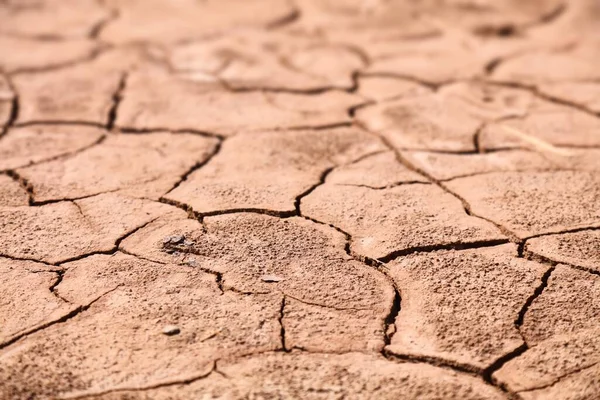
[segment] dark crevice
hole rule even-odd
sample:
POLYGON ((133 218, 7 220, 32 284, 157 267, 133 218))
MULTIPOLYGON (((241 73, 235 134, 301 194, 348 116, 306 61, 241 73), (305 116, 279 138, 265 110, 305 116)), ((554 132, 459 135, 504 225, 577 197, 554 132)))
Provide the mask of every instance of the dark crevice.
POLYGON ((49 267, 56 267, 56 264, 50 263, 46 261, 35 259, 36 258, 22 257, 14 256, 7 254, 0 253, 0 258, 4 258, 9 259, 15 261, 25 261, 34 262, 38 263, 43 264, 49 267))
POLYGON ((444 244, 438 244, 421 246, 417 246, 395 251, 390 253, 385 256, 379 258, 378 260, 383 263, 387 263, 400 257, 415 253, 424 252, 432 252, 442 250, 464 250, 482 248, 497 246, 509 243, 509 239, 496 239, 494 240, 485 240, 470 242, 463 242, 444 244))
POLYGON ((100 123, 91 121, 77 120, 30 120, 28 121, 20 122, 13 125, 16 127, 24 127, 42 125, 74 125, 94 127, 104 129, 106 126, 100 123))
POLYGON ((123 93, 125 89, 128 73, 124 72, 121 77, 116 91, 111 98, 113 103, 108 113, 106 128, 108 130, 113 130, 117 116, 118 107, 123 98, 123 93))
POLYGON ((269 129, 267 130, 278 131, 291 131, 308 130, 312 130, 316 131, 350 127, 354 124, 350 121, 341 122, 328 124, 318 125, 301 125, 281 128, 277 128, 269 129))
POLYGON ((392 339, 396 331, 396 324, 395 326, 396 319, 401 310, 401 298, 399 290, 394 283, 394 298, 389 312, 384 321, 383 331, 384 335, 384 346, 391 344, 392 339))
POLYGON ((343 186, 358 187, 367 188, 373 190, 385 190, 394 188, 399 186, 414 185, 431 185, 431 182, 418 181, 402 181, 396 182, 383 186, 373 186, 362 184, 337 183, 333 185, 339 186, 343 186))
POLYGON ((5 173, 8 176, 20 185, 21 188, 27 193, 28 199, 28 203, 30 206, 34 204, 34 193, 32 185, 23 177, 19 173, 14 170, 6 170, 5 173))
POLYGON ((198 220, 201 224, 204 217, 199 213, 194 211, 192 207, 184 203, 179 202, 175 200, 170 199, 162 197, 157 200, 161 203, 175 207, 180 209, 186 212, 188 216, 188 218, 198 220))
POLYGON ((553 267, 560 264, 574 269, 595 275, 600 276, 600 271, 579 265, 561 261, 554 260, 541 255, 530 251, 525 248, 523 252, 523 258, 543 264, 549 265, 553 267))
MULTIPOLYGON (((234 93, 245 93, 258 92, 267 94, 271 93, 276 94, 280 93, 285 94, 310 96, 323 94, 329 92, 353 92, 352 85, 349 89, 341 86, 331 86, 325 85, 318 87, 300 89, 280 87, 260 86, 261 85, 253 86, 233 86, 225 80, 220 80, 220 82, 227 91, 234 93)), ((304 71, 295 71, 303 74, 307 73, 304 71)))
POLYGON ((109 193, 113 193, 124 189, 122 188, 115 188, 117 189, 107 190, 99 193, 95 193, 78 197, 69 198, 51 199, 38 201, 32 200, 29 205, 33 207, 37 207, 46 205, 59 203, 64 202, 73 202, 90 198, 109 193))
POLYGON ((51 285, 49 289, 52 294, 56 297, 62 301, 66 303, 71 303, 70 301, 60 296, 56 289, 57 287, 62 281, 63 280, 65 271, 63 270, 54 270, 53 272, 57 273, 57 278, 55 282, 51 285))
POLYGON ((527 344, 524 341, 520 346, 505 354, 499 358, 481 372, 484 381, 498 388, 504 392, 509 394, 515 398, 516 394, 512 392, 510 392, 506 385, 496 381, 493 377, 493 374, 504 366, 508 362, 518 357, 528 350, 527 344))
POLYGON ((209 138, 215 138, 223 141, 226 137, 220 134, 197 130, 198 129, 170 129, 165 127, 153 128, 146 128, 142 129, 138 128, 117 126, 116 129, 119 133, 128 134, 142 134, 161 133, 165 132, 175 134, 180 133, 184 133, 193 134, 209 138))
POLYGON ((267 209, 253 208, 234 208, 236 209, 218 210, 213 211, 200 213, 198 212, 193 212, 202 217, 218 216, 220 215, 242 213, 249 213, 262 214, 277 217, 286 218, 291 217, 296 215, 296 211, 280 211, 267 209))
POLYGON ((558 231, 546 232, 536 234, 529 236, 525 238, 527 240, 535 238, 537 238, 545 236, 558 235, 585 231, 594 230, 600 230, 600 226, 586 226, 588 227, 583 227, 569 228, 558 231))
POLYGON ((379 104, 375 101, 371 100, 367 100, 367 101, 351 107, 348 110, 348 114, 350 118, 354 118, 356 116, 356 112, 361 109, 371 106, 373 106, 379 104))
POLYGON ((537 298, 541 295, 544 290, 548 285, 549 279, 552 273, 555 269, 555 266, 551 266, 542 276, 540 285, 535 289, 532 295, 528 298, 523 306, 519 312, 517 317, 515 321, 515 325, 519 330, 523 324, 525 316, 530 307, 537 298))
POLYGON ((475 153, 479 153, 479 154, 484 152, 480 144, 481 140, 480 141, 481 134, 483 130, 486 126, 486 123, 482 123, 477 129, 473 136, 473 145, 475 153))
POLYGON ((484 68, 486 75, 492 75, 495 71, 502 63, 506 59, 499 57, 495 58, 494 58, 486 64, 484 68))
POLYGON ((286 333, 284 324, 283 319, 284 321, 285 313, 286 298, 287 297, 283 296, 280 308, 278 322, 279 320, 280 328, 280 335, 281 347, 280 351, 287 352, 291 351, 286 347, 286 338, 285 333, 286 333))
POLYGON ((527 241, 522 241, 518 243, 517 250, 517 257, 520 258, 524 258, 524 250, 526 242, 527 241))
POLYGON ((145 227, 158 219, 160 217, 156 217, 139 226, 136 227, 127 232, 116 240, 113 247, 109 250, 99 251, 95 251, 88 253, 79 255, 61 260, 52 265, 60 265, 80 260, 97 255, 112 255, 119 251, 120 246, 121 242, 145 227))
POLYGON ((486 37, 509 38, 516 36, 521 36, 522 32, 520 28, 510 23, 507 23, 499 25, 482 25, 475 28, 473 32, 476 36, 486 37))
POLYGON ((467 364, 458 363, 448 360, 435 357, 416 355, 397 354, 386 350, 384 350, 383 355, 389 360, 395 360, 413 363, 423 363, 437 367, 451 369, 458 372, 476 376, 480 375, 483 372, 480 368, 467 364))
POLYGON ((295 198, 294 205, 296 215, 301 216, 301 200, 312 193, 316 189, 320 186, 324 184, 327 177, 333 170, 337 166, 333 166, 324 170, 321 174, 317 183, 314 184, 295 198))
POLYGON ((103 293, 86 304, 78 306, 69 312, 59 318, 42 324, 37 326, 10 339, 0 344, 0 349, 5 348, 23 338, 35 333, 43 330, 49 327, 59 323, 64 323, 90 308, 94 304, 108 294, 118 289, 121 285, 117 285, 117 286, 103 293))
POLYGON ((167 191, 165 195, 161 196, 161 198, 165 196, 180 186, 184 182, 188 179, 190 175, 207 164, 215 157, 220 153, 223 144, 223 140, 218 140, 214 147, 213 151, 209 155, 205 157, 205 159, 194 164, 189 170, 185 172, 177 182, 167 191))
POLYGON ((11 106, 10 113, 8 119, 3 127, 0 131, 0 138, 7 134, 8 130, 15 125, 16 120, 18 119, 19 113, 20 108, 19 97, 14 88, 11 82, 7 80, 10 89, 13 94, 11 101, 11 106))

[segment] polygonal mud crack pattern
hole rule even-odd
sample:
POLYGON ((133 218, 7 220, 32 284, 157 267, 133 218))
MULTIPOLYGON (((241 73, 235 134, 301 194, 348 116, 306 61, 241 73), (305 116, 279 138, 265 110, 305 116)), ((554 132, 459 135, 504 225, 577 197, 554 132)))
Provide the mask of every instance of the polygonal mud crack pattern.
POLYGON ((43 202, 86 197, 102 193, 118 191, 131 196, 157 199, 172 188, 193 165, 204 163, 214 151, 218 140, 187 133, 172 134, 162 133, 108 135, 103 142, 69 157, 17 170, 18 174, 33 187, 33 199, 37 202, 43 202), (86 171, 85 166, 91 164, 95 165, 93 169, 86 171))
POLYGON ((557 171, 555 172, 517 172, 495 173, 452 180, 446 184, 449 189, 463 198, 469 203, 473 213, 495 222, 522 239, 534 235, 557 232, 600 225, 600 208, 598 208, 598 199, 600 195, 600 174, 596 171, 557 171))
MULTIPOLYGON (((551 385, 566 376, 573 375, 575 378, 578 373, 600 362, 599 352, 600 346, 598 323, 600 308, 599 296, 600 288, 600 276, 592 275, 587 272, 576 270, 563 265, 558 265, 549 278, 548 285, 540 296, 533 302, 524 318, 522 330, 525 339, 533 347, 518 358, 508 362, 494 376, 515 391, 529 391, 551 385)), ((584 389, 585 384, 580 383, 573 389, 579 392, 584 389)), ((589 383, 597 389, 597 382, 593 381, 589 383)))
POLYGON ((476 146, 475 136, 481 128, 483 123, 525 115, 532 101, 531 93, 521 90, 491 86, 475 83, 457 83, 445 86, 435 93, 426 93, 408 96, 402 96, 394 100, 358 110, 357 118, 360 123, 370 130, 380 133, 393 146, 398 149, 428 150, 460 152, 474 151, 476 146))
POLYGON ((547 268, 537 263, 517 258, 515 245, 508 244, 484 249, 434 252, 426 255, 410 255, 391 263, 389 274, 401 289, 402 309, 400 316, 396 321, 396 332, 390 344, 386 349, 392 353, 424 357, 435 357, 457 363, 483 369, 499 358, 522 345, 523 341, 515 325, 515 317, 526 300, 534 291, 547 268))
POLYGON ((600 391, 599 291, 600 267, 600 114, 600 8, 595 0, 560 1, 390 0, 101 0, 0 0, 0 339, 0 400, 75 398, 109 399, 290 398, 596 400, 600 391))
POLYGON ((204 227, 197 222, 187 219, 160 219, 146 226, 122 242, 122 247, 126 252, 159 262, 174 262, 216 274, 223 290, 245 293, 282 293, 286 298, 282 321, 286 334, 286 346, 316 351, 331 351, 374 350, 383 348, 384 320, 392 305, 394 294, 393 287, 383 274, 350 258, 344 251, 345 237, 334 230, 299 217, 285 219, 250 213, 241 213, 204 218, 204 227), (342 339, 335 337, 345 328, 354 332, 342 339), (167 238, 182 236, 181 244, 171 244, 167 238))
POLYGON ((319 40, 313 40, 295 35, 260 32, 248 30, 211 40, 186 43, 173 49, 170 55, 169 62, 177 73, 192 80, 210 77, 219 78, 233 89, 261 89, 304 91, 311 91, 330 88, 349 89, 355 86, 352 77, 353 72, 362 69, 365 63, 363 57, 349 46, 330 44, 324 44, 319 40))
POLYGON ((4 238, 0 244, 0 255, 20 259, 36 260, 49 263, 58 263, 93 253, 110 252, 115 248, 117 241, 127 234, 157 218, 161 215, 172 212, 172 208, 166 205, 145 200, 140 200, 113 194, 105 194, 80 200, 59 202, 33 207, 0 207, 0 234, 4 238))
POLYGON ((403 253, 437 247, 467 246, 477 243, 499 243, 506 240, 498 229, 484 220, 467 215, 460 201, 435 185, 418 183, 386 188, 379 190, 368 187, 358 187, 326 184, 317 188, 301 202, 301 212, 308 217, 338 227, 352 236, 351 249, 357 253, 375 259, 387 260, 403 253), (425 199, 436 199, 436 201, 425 201, 425 199))
POLYGON ((194 172, 180 185, 172 191, 165 195, 165 199, 189 206, 196 212, 203 214, 217 213, 224 210, 265 210, 271 213, 293 213, 295 209, 295 199, 320 181, 322 174, 336 165, 349 163, 373 152, 383 150, 384 146, 370 135, 354 128, 340 128, 331 130, 313 131, 275 132, 263 132, 252 134, 241 134, 227 140, 223 145, 220 151, 206 166, 194 172))
POLYGON ((10 128, 0 142, 0 170, 10 170, 54 159, 81 151, 95 144, 103 138, 105 132, 98 128, 87 126, 57 125, 33 125, 25 127, 10 128))
POLYGON ((127 80, 127 85, 115 125, 124 129, 142 130, 153 129, 173 129, 184 130, 189 129, 215 133, 227 136, 240 132, 261 130, 322 127, 350 122, 347 110, 364 102, 361 97, 345 91, 335 90, 312 94, 254 91, 231 92, 214 80, 191 81, 154 68, 148 68, 131 73, 127 80), (233 110, 231 114, 221 114, 221 110, 233 110))
POLYGON ((114 389, 138 387, 148 382, 159 382, 189 378, 200 371, 210 369, 211 363, 230 354, 249 353, 276 349, 279 344, 279 324, 277 320, 281 298, 278 294, 245 296, 230 292, 221 295, 213 276, 184 266, 153 264, 125 255, 98 255, 64 265, 67 271, 57 292, 71 303, 85 304, 102 295, 90 308, 89 312, 79 314, 66 324, 54 325, 23 340, 18 351, 3 356, 2 381, 2 392, 10 394, 17 389, 12 384, 8 374, 28 377, 30 386, 48 394, 72 395, 114 389), (170 324, 180 326, 181 332, 173 337, 162 334, 163 327, 170 324), (45 371, 57 371, 50 385, 34 371, 39 368, 45 371), (123 368, 131 363, 137 364, 135 374, 123 368), (55 346, 65 349, 58 357, 54 351, 55 346), (103 343, 111 343, 111 349, 102 349, 103 343), (90 275, 94 277, 92 283, 88 279, 90 275))
POLYGON ((217 363, 217 370, 223 374, 214 373, 206 378, 189 384, 155 389, 144 392, 125 391, 98 397, 103 400, 115 400, 120 398, 135 399, 183 399, 203 396, 231 398, 250 398, 257 397, 325 399, 350 397, 387 399, 410 398, 425 398, 438 399, 457 398, 469 400, 495 400, 504 398, 503 394, 474 377, 462 374, 446 369, 423 364, 403 363, 390 362, 379 356, 359 353, 348 353, 340 355, 293 352, 292 354, 274 353, 243 358, 238 361, 225 361, 217 363))

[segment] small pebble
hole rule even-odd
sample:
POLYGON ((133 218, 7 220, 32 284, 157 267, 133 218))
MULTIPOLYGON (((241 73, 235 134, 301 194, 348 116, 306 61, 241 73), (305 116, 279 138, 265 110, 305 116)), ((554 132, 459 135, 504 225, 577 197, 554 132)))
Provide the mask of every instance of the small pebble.
POLYGON ((270 283, 275 282, 273 283, 279 282, 283 280, 283 278, 273 275, 265 275, 261 277, 262 281, 270 283))
POLYGON ((163 328, 162 333, 168 336, 171 336, 176 335, 180 333, 180 329, 178 326, 172 325, 168 325, 163 328))

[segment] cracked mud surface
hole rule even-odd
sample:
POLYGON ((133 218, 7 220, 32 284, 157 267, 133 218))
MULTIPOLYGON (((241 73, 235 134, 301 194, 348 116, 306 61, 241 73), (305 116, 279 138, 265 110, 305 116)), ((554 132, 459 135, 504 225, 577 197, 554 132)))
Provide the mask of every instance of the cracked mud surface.
POLYGON ((0 0, 0 317, 0 399, 339 399, 598 400, 600 389, 600 6, 597 0, 474 1, 332 0, 102 0, 28 1, 0 0))

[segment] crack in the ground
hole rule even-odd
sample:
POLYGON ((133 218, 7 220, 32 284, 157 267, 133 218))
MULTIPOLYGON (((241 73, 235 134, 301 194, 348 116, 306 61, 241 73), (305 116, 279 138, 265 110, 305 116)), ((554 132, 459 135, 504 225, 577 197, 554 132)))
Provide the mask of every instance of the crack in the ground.
POLYGON ((167 387, 181 385, 187 385, 203 379, 207 378, 215 372, 216 372, 216 365, 219 359, 212 361, 212 365, 209 371, 187 377, 188 378, 182 378, 170 380, 166 380, 156 383, 143 386, 121 387, 92 392, 76 395, 59 397, 60 399, 69 400, 77 400, 101 396, 123 392, 138 392, 145 391, 167 387))
POLYGON ((281 345, 280 351, 287 352, 291 351, 287 348, 286 343, 286 332, 284 324, 285 312, 286 301, 286 297, 285 294, 282 298, 279 314, 278 320, 280 327, 280 347, 281 345))
POLYGON ((64 302, 68 304, 71 304, 71 302, 65 298, 61 296, 60 295, 56 289, 58 285, 60 285, 64 277, 65 270, 53 270, 53 272, 57 274, 57 277, 55 281, 50 287, 49 289, 52 294, 59 299, 64 302))
POLYGON ((281 293, 285 295, 285 297, 296 301, 306 305, 332 310, 345 312, 346 311, 369 311, 372 309, 370 308, 344 307, 337 307, 329 305, 318 303, 308 301, 281 291, 281 293))
POLYGON ((589 226, 578 227, 563 229, 561 230, 544 232, 528 236, 523 240, 527 240, 546 236, 557 235, 593 230, 600 230, 600 226, 595 224, 589 226))
POLYGON ((0 350, 16 342, 33 334, 46 329, 51 326, 61 323, 65 323, 88 309, 95 303, 100 300, 105 296, 118 289, 122 285, 118 285, 113 288, 101 294, 85 304, 81 304, 76 307, 61 317, 48 321, 11 338, 4 342, 0 343, 0 350))
POLYGON ((414 180, 412 181, 402 181, 394 182, 390 184, 383 186, 372 186, 364 184, 339 183, 335 183, 332 185, 339 186, 360 187, 369 189, 374 190, 385 190, 394 188, 399 186, 414 185, 431 185, 431 182, 426 182, 414 180))
POLYGON ((588 273, 593 275, 600 276, 600 271, 594 269, 563 261, 557 261, 539 254, 531 251, 527 249, 525 241, 524 248, 522 252, 522 257, 528 260, 537 262, 542 264, 549 265, 554 268, 556 266, 560 264, 573 269, 588 273))
POLYGON ((184 173, 181 177, 164 195, 160 197, 159 202, 168 194, 180 186, 184 182, 188 179, 190 175, 201 168, 207 164, 215 157, 219 154, 222 148, 223 143, 225 139, 219 139, 215 145, 212 152, 208 155, 207 155, 205 159, 196 163, 184 173))
POLYGON ((395 323, 398 316, 401 310, 401 298, 399 289, 392 279, 394 291, 394 298, 389 312, 384 320, 384 348, 382 349, 382 353, 385 348, 385 346, 390 345, 393 337, 396 332, 396 327, 395 323))
POLYGON ((26 74, 50 72, 64 69, 75 66, 79 64, 83 64, 94 61, 101 55, 112 48, 112 46, 103 44, 95 47, 88 55, 80 57, 76 59, 63 62, 48 66, 32 67, 19 68, 12 71, 8 74, 11 76, 26 74))
POLYGON ((478 218, 493 225, 512 242, 518 243, 520 240, 517 235, 512 232, 498 223, 485 217, 474 213, 470 204, 463 197, 452 191, 441 181, 435 178, 430 174, 414 165, 402 155, 400 151, 393 146, 386 137, 376 132, 370 130, 362 124, 356 123, 355 125, 364 131, 378 138, 389 150, 393 152, 398 163, 404 166, 409 170, 422 176, 430 182, 434 184, 444 191, 460 201, 466 214, 473 217, 478 218))
POLYGON ((0 130, 0 139, 5 136, 10 128, 15 125, 16 120, 18 119, 20 107, 19 95, 18 94, 15 87, 9 77, 7 75, 6 79, 9 89, 12 95, 10 112, 8 118, 6 122, 0 130))
POLYGON ((561 17, 567 11, 567 4, 561 3, 547 13, 542 15, 536 20, 524 24, 518 25, 510 22, 499 25, 483 25, 476 27, 472 33, 477 36, 486 37, 508 38, 516 36, 523 36, 527 30, 552 23, 561 17))
POLYGON ((119 250, 121 242, 138 231, 142 229, 151 223, 155 221, 161 217, 156 217, 130 230, 115 240, 114 244, 112 248, 108 250, 98 250, 64 259, 50 265, 58 266, 80 260, 97 255, 113 255, 119 250))
MULTIPOLYGON (((439 90, 441 87, 458 82, 458 80, 450 80, 442 82, 438 82, 428 81, 409 74, 404 74, 388 72, 360 72, 358 77, 363 77, 367 78, 371 77, 378 78, 389 78, 407 81, 417 84, 431 90, 435 92, 439 90)), ((386 99, 387 102, 392 99, 386 99)))
POLYGON ((30 120, 28 121, 15 123, 13 126, 16 127, 25 127, 43 125, 60 125, 83 126, 92 127, 104 129, 106 125, 97 122, 81 120, 30 120))
POLYGON ((302 199, 309 195, 320 186, 324 184, 328 175, 338 166, 334 165, 324 170, 319 177, 318 181, 296 197, 294 203, 295 215, 299 216, 303 215, 301 213, 300 207, 302 199))
POLYGON ((517 393, 510 391, 506 384, 499 381, 493 377, 493 374, 502 368, 507 363, 520 356, 530 349, 526 339, 521 330, 526 313, 535 300, 541 296, 544 290, 548 286, 548 282, 556 266, 552 265, 545 272, 540 279, 540 283, 534 290, 532 294, 528 297, 518 313, 513 325, 521 337, 522 344, 516 348, 500 357, 490 365, 483 370, 482 374, 485 381, 497 387, 513 396, 517 396, 517 393))
POLYGON ((396 250, 382 257, 377 260, 383 263, 387 263, 401 257, 416 253, 427 253, 442 250, 463 250, 483 248, 492 247, 501 245, 511 242, 507 239, 495 239, 493 240, 480 240, 469 242, 460 242, 444 244, 439 244, 427 245, 411 247, 399 250, 396 250))
POLYGON ((144 128, 142 129, 130 127, 118 126, 114 128, 120 133, 125 134, 142 134, 161 133, 165 132, 175 134, 183 133, 196 135, 208 138, 212 138, 217 139, 221 141, 225 140, 227 137, 220 134, 204 131, 199 130, 191 128, 175 129, 171 129, 166 127, 152 128, 144 128))
POLYGON ((530 307, 537 298, 543 293, 544 289, 548 286, 548 282, 552 274, 555 269, 555 266, 551 266, 551 267, 547 269, 543 275, 542 275, 540 284, 536 287, 534 291, 531 295, 526 301, 519 312, 517 317, 514 322, 516 327, 519 332, 523 324, 525 316, 530 307))
MULTIPOLYGON (((106 27, 106 26, 120 17, 120 12, 118 8, 108 9, 108 15, 104 18, 99 21, 91 27, 88 33, 87 37, 92 40, 98 40, 101 33, 106 27)), ((102 8, 107 8, 104 0, 97 0, 97 2, 102 8)))
MULTIPOLYGON (((586 107, 571 101, 544 93, 536 84, 526 84, 512 81, 490 80, 486 80, 485 83, 489 85, 524 90, 532 94, 536 98, 547 101, 553 104, 570 108, 574 110, 582 112, 596 118, 600 117, 598 113, 586 107)), ((518 117, 518 119, 522 119, 524 117, 518 117)))
POLYGON ((117 116, 118 108, 123 98, 128 76, 128 72, 123 72, 119 81, 117 88, 115 92, 112 96, 112 105, 109 110, 108 114, 107 119, 106 129, 110 131, 114 128, 115 123, 117 116))
POLYGON ((583 367, 578 368, 567 373, 557 378, 550 383, 543 385, 523 390, 522 390, 517 393, 525 393, 543 389, 546 389, 554 386, 565 379, 567 379, 584 371, 595 367, 600 364, 600 362, 595 362, 591 364, 583 367))
POLYGON ((4 170, 3 172, 14 181, 19 184, 20 187, 26 192, 28 200, 28 204, 31 206, 34 202, 34 193, 32 185, 14 169, 4 170))
POLYGON ((418 363, 422 363, 442 368, 446 368, 455 371, 468 374, 472 376, 480 376, 482 371, 481 369, 472 365, 468 364, 457 363, 452 361, 437 357, 416 355, 401 354, 393 353, 387 350, 384 350, 383 355, 387 360, 398 360, 403 362, 418 363))
MULTIPOLYGON (((568 171, 581 171, 581 169, 575 168, 567 168, 556 166, 550 166, 546 168, 532 168, 509 170, 493 170, 462 174, 450 177, 450 178, 439 179, 439 182, 444 183, 448 183, 458 179, 474 177, 481 176, 490 175, 498 173, 513 172, 526 172, 541 173, 545 172, 568 171)), ((531 237, 527 237, 527 239, 534 237, 549 235, 554 233, 543 233, 537 234, 531 237)))
POLYGON ((512 391, 510 391, 506 385, 502 383, 497 381, 493 376, 493 374, 504 366, 508 362, 520 356, 528 350, 528 346, 523 340, 523 343, 511 351, 505 354, 497 359, 490 365, 484 369, 481 373, 483 380, 489 384, 498 388, 510 396, 514 398, 519 398, 518 394, 512 391))

